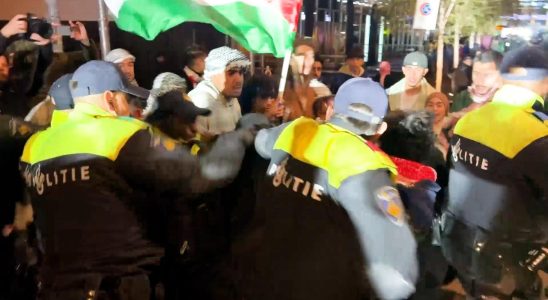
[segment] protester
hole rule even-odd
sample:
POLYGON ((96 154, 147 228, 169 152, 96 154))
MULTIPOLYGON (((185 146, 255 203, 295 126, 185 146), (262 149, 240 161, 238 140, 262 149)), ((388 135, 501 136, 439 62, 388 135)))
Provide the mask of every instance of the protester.
POLYGON ((229 132, 234 130, 238 121, 241 117, 241 109, 237 97, 241 96, 244 80, 244 76, 248 71, 251 63, 244 54, 235 49, 224 46, 211 50, 205 60, 205 67, 204 80, 197 85, 195 89, 188 94, 194 104, 199 107, 211 110, 211 116, 198 118, 198 131, 206 140, 224 132, 229 132))
POLYGON ((451 78, 452 80, 452 90, 455 95, 466 89, 471 85, 472 77, 472 67, 473 61, 470 56, 465 56, 459 64, 458 68, 454 70, 451 78))
POLYGON ((339 70, 339 72, 353 77, 365 77, 365 69, 363 68, 364 62, 364 53, 363 48, 355 47, 349 51, 346 58, 345 63, 339 70))
POLYGON ((184 55, 185 65, 182 72, 182 76, 186 81, 187 90, 185 91, 188 93, 193 89, 203 80, 203 76, 205 68, 205 59, 207 56, 207 52, 200 47, 196 46, 191 46, 186 49, 184 55))
POLYGON ((428 72, 428 60, 425 54, 421 52, 413 52, 406 55, 403 62, 402 70, 404 74, 404 78, 386 90, 389 97, 390 110, 418 110, 423 109, 427 96, 436 90, 428 83, 424 77, 428 72))
POLYGON ((447 172, 443 167, 445 163, 434 146, 433 115, 425 111, 408 112, 398 111, 392 111, 384 118, 388 125, 387 131, 380 138, 380 146, 382 150, 389 154, 397 167, 398 173, 396 179, 397 187, 409 216, 410 222, 418 242, 419 280, 416 286, 417 290, 411 299, 441 299, 441 286, 444 280, 448 267, 439 247, 432 245, 432 223, 434 216, 439 214, 439 210, 442 204, 444 190, 446 186, 447 172), (434 163, 434 157, 438 157, 438 164, 434 163))
POLYGON ((449 138, 448 134, 449 120, 447 117, 449 109, 449 101, 448 97, 444 94, 440 92, 434 92, 428 96, 426 101, 425 108, 434 114, 433 130, 436 137, 436 147, 443 155, 446 160, 449 146, 449 138))
POLYGON ((319 56, 315 54, 315 59, 312 68, 312 74, 314 78, 320 81, 322 81, 323 62, 319 57, 319 56))
POLYGON ((136 86, 140 86, 139 85, 135 78, 135 67, 134 69, 136 59, 135 56, 130 53, 124 49, 118 48, 110 51, 104 58, 105 61, 113 63, 117 65, 128 80, 132 84, 136 86))
POLYGON ((393 81, 391 77, 391 64, 387 61, 382 61, 379 65, 379 73, 378 82, 384 87, 388 86, 392 86, 394 82, 393 81))
POLYGON ((474 60, 472 67, 472 83, 467 89, 462 91, 455 96, 451 106, 451 110, 453 117, 460 118, 466 113, 477 108, 490 101, 493 96, 500 86, 502 82, 499 69, 502 58, 502 55, 494 51, 484 51, 486 52, 479 53, 474 60))
POLYGON ((270 77, 262 75, 253 75, 244 85, 240 101, 242 112, 242 114, 255 113, 263 114, 270 122, 275 123, 279 123, 279 122, 283 116, 284 110, 284 106, 278 99, 278 92, 276 82, 270 77))
POLYGON ((283 94, 283 103, 285 107, 284 117, 284 121, 288 121, 293 120, 302 116, 312 117, 312 108, 314 100, 317 96, 315 92, 310 86, 313 79, 312 70, 314 63, 314 46, 310 40, 307 39, 295 40, 294 51, 291 61, 289 73, 287 77, 287 81, 285 90, 283 94))

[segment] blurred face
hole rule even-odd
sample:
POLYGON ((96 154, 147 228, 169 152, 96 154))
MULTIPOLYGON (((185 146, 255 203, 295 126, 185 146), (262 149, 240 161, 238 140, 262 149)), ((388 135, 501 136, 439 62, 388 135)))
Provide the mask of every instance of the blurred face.
POLYGON ((315 61, 312 67, 312 74, 314 77, 315 78, 320 78, 323 68, 322 63, 319 61, 315 61))
POLYGON ((205 57, 207 56, 200 56, 193 60, 192 64, 191 69, 198 73, 203 74, 203 73, 205 69, 205 57))
POLYGON ((347 65, 352 69, 358 69, 362 67, 364 63, 364 59, 362 58, 350 58, 346 60, 347 65))
POLYGON ((194 122, 189 124, 175 118, 173 118, 173 123, 174 133, 177 139, 178 138, 188 141, 194 138, 197 134, 197 127, 194 119, 194 122))
POLYGON ((140 104, 140 99, 130 96, 127 97, 131 97, 130 98, 128 102, 129 111, 129 115, 134 118, 141 120, 143 119, 143 111, 142 104, 140 104))
POLYGON ((463 65, 464 64, 468 66, 472 66, 473 62, 473 61, 470 57, 466 57, 463 61, 463 65))
POLYGON ((379 66, 379 70, 380 74, 387 75, 389 75, 391 72, 391 66, 389 62, 383 61, 379 66))
POLYGON ((406 86, 410 88, 418 87, 420 84, 425 75, 428 73, 428 69, 416 66, 405 66, 401 68, 403 72, 405 77, 406 86))
POLYGON ((322 121, 328 120, 331 116, 334 102, 334 98, 330 96, 330 98, 323 100, 319 110, 317 114, 317 119, 324 120, 322 121))
POLYGON ((117 64, 121 70, 128 80, 128 81, 132 81, 135 80, 134 67, 134 60, 130 58, 127 59, 117 64))
POLYGON ((445 117, 447 112, 443 100, 442 100, 438 98, 431 98, 426 104, 426 110, 433 112, 435 116, 435 123, 441 122, 444 118, 445 117))
POLYGON ((219 91, 221 91, 224 96, 229 98, 238 97, 240 96, 242 91, 244 80, 244 74, 248 71, 244 68, 237 67, 239 68, 231 68, 224 71, 223 73, 214 75, 212 78, 213 83, 219 91))
POLYGON ((303 58, 303 63, 300 69, 302 71, 301 74, 307 75, 311 74, 313 63, 314 65, 314 50, 312 47, 305 45, 299 45, 295 50, 295 55, 303 58))
POLYGON ((105 98, 111 111, 118 116, 130 116, 130 107, 128 102, 130 97, 125 93, 121 92, 105 92, 105 98))
POLYGON ((9 74, 9 66, 8 61, 6 57, 2 55, 1 57, 0 55, 0 83, 6 82, 8 80, 9 74))
POLYGON ((259 98, 254 102, 253 112, 260 113, 264 114, 268 119, 272 121, 278 118, 283 117, 284 111, 284 107, 283 103, 276 98, 272 97, 267 98, 259 98))
POLYGON ((498 71, 494 62, 485 63, 479 62, 473 63, 472 79, 474 87, 475 92, 481 95, 487 94, 491 89, 498 87, 501 79, 499 71, 498 71))

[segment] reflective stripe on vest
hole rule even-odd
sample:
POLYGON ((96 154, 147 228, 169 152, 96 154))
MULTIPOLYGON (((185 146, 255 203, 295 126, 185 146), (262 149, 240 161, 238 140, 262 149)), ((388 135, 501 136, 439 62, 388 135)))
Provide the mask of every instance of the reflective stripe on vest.
POLYGON ((392 174, 396 175, 397 171, 395 166, 388 156, 381 152, 372 150, 361 137, 347 130, 332 124, 320 124, 312 119, 301 117, 293 122, 285 128, 274 145, 274 149, 283 151, 289 154, 294 158, 302 162, 327 171, 329 184, 335 188, 339 188, 342 182, 349 177, 373 170, 382 169, 388 169, 392 174))
POLYGON ((75 110, 71 112, 68 119, 64 120, 41 132, 34 134, 26 143, 21 160, 26 163, 33 164, 46 160, 66 155, 77 154, 89 154, 104 157, 114 161, 129 138, 139 130, 146 129, 148 125, 140 121, 134 119, 100 115, 92 115, 80 112, 75 110))

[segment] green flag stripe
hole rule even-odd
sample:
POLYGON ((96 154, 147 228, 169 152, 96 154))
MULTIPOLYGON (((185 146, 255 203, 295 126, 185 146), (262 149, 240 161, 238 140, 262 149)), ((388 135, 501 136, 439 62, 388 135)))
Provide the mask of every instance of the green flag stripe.
POLYGON ((211 24, 218 30, 229 35, 249 50, 258 53, 271 53, 278 57, 283 57, 286 49, 291 49, 295 33, 291 32, 290 25, 279 10, 273 9, 266 10, 261 7, 253 6, 240 2, 215 6, 206 6, 197 4, 191 0, 127 0, 120 9, 116 23, 119 28, 135 33, 149 40, 154 39, 158 34, 186 21, 191 21, 211 24))

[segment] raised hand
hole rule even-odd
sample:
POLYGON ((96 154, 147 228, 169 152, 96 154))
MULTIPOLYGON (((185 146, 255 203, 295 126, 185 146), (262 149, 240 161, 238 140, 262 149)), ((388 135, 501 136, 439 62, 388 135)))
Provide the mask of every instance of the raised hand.
POLYGON ((18 14, 11 19, 0 31, 0 32, 4 37, 8 38, 12 36, 17 34, 26 33, 28 25, 26 20, 27 16, 23 14, 18 14))
POLYGON ((69 24, 71 28, 71 35, 70 37, 75 40, 79 41, 85 44, 89 41, 89 39, 86 28, 85 28, 84 24, 78 21, 74 22, 69 20, 69 24))

